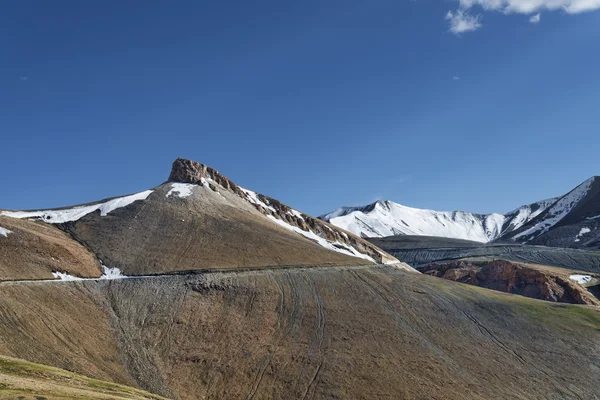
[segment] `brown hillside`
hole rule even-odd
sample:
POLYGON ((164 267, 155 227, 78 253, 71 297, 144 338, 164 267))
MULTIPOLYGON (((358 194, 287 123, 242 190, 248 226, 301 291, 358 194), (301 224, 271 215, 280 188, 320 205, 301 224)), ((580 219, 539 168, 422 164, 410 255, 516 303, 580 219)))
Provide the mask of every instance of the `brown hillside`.
POLYGON ((598 398, 597 386, 600 333, 600 313, 592 307, 551 303, 496 292, 400 270, 390 266, 371 267, 323 268, 216 273, 108 281, 2 284, 0 302, 0 336, 5 342, 0 352, 69 369, 98 378, 136 385, 152 392, 179 399, 216 398, 240 399, 246 398, 465 399, 495 399, 598 398))
POLYGON ((0 280, 54 279, 51 272, 56 271, 66 272, 72 275, 82 277, 97 277, 101 275, 100 265, 93 255, 84 247, 75 241, 71 237, 54 226, 38 222, 0 216, 0 226, 12 232, 4 236, 0 234, 0 280))

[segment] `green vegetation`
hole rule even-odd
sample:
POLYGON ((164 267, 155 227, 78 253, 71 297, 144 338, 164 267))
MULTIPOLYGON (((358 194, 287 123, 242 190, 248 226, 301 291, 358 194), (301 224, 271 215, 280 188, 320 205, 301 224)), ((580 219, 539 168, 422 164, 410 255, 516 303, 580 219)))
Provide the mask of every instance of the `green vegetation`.
POLYGON ((0 357, 0 399, 40 400, 48 399, 138 399, 159 400, 164 398, 133 388, 122 385, 102 381, 90 378, 74 373, 56 368, 7 357, 0 357))

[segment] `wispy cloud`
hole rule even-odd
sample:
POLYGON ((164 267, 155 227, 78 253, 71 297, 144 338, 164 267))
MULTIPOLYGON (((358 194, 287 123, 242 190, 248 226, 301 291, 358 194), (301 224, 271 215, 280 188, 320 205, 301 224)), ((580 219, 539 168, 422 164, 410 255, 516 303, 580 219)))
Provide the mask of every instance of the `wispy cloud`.
POLYGON ((530 17, 529 22, 533 24, 535 24, 539 23, 541 18, 541 14, 539 13, 530 17))
POLYGON ((452 76, 454 77, 452 79, 456 81, 460 80, 460 77, 456 76, 452 76))
POLYGON ((556 11, 561 10, 568 14, 576 14, 593 11, 600 10, 600 0, 455 0, 459 3, 456 11, 448 11, 446 19, 450 21, 450 31, 456 34, 477 30, 482 26, 480 22, 481 16, 474 16, 471 14, 473 7, 478 7, 488 12, 499 12, 505 14, 523 14, 530 15, 529 22, 535 24, 539 23, 541 18, 541 12, 548 11, 556 11))
POLYGON ((29 79, 28 76, 20 76, 20 80, 23 81, 27 81, 29 79))
POLYGON ((450 31, 455 34, 459 35, 466 32, 474 31, 482 27, 480 20, 481 19, 480 15, 471 15, 467 10, 459 9, 454 12, 450 11, 446 14, 446 20, 450 21, 450 31))

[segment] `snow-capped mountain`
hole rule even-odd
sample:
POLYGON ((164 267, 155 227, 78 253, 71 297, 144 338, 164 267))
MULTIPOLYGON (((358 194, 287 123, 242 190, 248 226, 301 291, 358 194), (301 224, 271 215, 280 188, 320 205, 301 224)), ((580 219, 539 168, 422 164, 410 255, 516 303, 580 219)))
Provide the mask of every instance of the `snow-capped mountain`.
POLYGON ((485 215, 461 211, 445 212, 407 207, 390 201, 378 201, 364 207, 344 207, 319 217, 337 226, 364 237, 381 237, 397 235, 416 235, 446 237, 469 240, 480 242, 488 242, 500 237, 503 233, 515 230, 536 216, 552 203, 554 199, 523 206, 505 215, 496 213, 485 215))
POLYGON ((523 243, 537 244, 564 247, 575 247, 596 248, 600 246, 600 177, 595 176, 587 180, 565 195, 559 198, 527 223, 503 235, 502 239, 523 243))
POLYGON ((578 247, 584 237, 592 238, 595 228, 587 226, 600 221, 600 178, 594 177, 582 183, 566 195, 525 205, 505 214, 492 213, 484 215, 461 211, 445 212, 407 207, 390 201, 378 201, 363 207, 343 207, 319 217, 324 220, 363 237, 383 237, 397 235, 415 235, 445 237, 469 240, 485 243, 497 240, 525 243, 534 242, 541 244, 548 244, 540 239, 554 229, 564 225, 577 225, 577 232, 568 232, 570 241, 574 243, 572 247, 578 247), (579 227, 581 221, 585 221, 585 226, 579 227))

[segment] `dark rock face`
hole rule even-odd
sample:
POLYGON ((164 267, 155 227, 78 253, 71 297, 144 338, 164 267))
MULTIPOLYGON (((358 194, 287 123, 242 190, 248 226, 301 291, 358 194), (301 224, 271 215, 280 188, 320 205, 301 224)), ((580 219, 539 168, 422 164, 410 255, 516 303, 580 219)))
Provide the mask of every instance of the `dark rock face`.
MULTIPOLYGON (((259 200, 272 208, 266 208, 252 202, 256 209, 266 215, 271 215, 305 231, 310 231, 325 239, 339 243, 342 247, 351 247, 381 263, 397 261, 394 258, 367 241, 326 222, 303 213, 293 213, 291 208, 277 200, 261 194, 256 194, 259 200)), ((231 180, 212 168, 194 161, 178 158, 174 163, 168 181, 175 182, 198 184, 204 180, 212 180, 224 188, 233 192, 245 200, 248 200, 248 195, 231 180)))
POLYGON ((423 273, 441 278, 469 284, 485 288, 548 301, 577 304, 600 305, 600 301, 586 289, 559 273, 553 273, 551 268, 535 268, 502 260, 488 262, 458 261, 442 264, 433 263, 420 269, 423 273))

